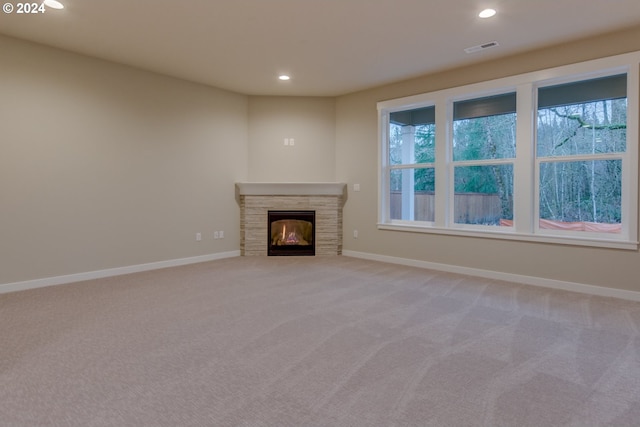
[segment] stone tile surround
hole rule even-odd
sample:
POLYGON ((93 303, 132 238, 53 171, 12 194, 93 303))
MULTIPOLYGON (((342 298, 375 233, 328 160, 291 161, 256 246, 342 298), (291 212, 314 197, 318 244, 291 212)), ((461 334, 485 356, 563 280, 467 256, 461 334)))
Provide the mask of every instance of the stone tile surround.
POLYGON ((345 199, 346 184, 342 183, 236 183, 236 192, 238 196, 240 205, 240 214, 241 256, 267 256, 268 233, 267 214, 269 210, 314 210, 316 214, 316 239, 315 250, 316 256, 331 255, 340 255, 342 251, 342 209, 345 199))

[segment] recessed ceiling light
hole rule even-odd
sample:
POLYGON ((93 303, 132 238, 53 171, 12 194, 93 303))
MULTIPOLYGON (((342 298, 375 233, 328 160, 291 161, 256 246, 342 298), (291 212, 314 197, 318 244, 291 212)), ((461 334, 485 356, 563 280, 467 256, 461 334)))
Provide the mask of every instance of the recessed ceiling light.
POLYGON ((63 9, 64 7, 64 5, 58 1, 54 0, 45 0, 44 3, 44 5, 54 9, 63 9))
POLYGON ((290 76, 286 75, 281 75, 277 78, 279 78, 279 80, 285 81, 290 80, 290 76))
POLYGON ((493 16, 497 13, 496 10, 488 8, 481 11, 478 16, 481 18, 488 18, 493 16))

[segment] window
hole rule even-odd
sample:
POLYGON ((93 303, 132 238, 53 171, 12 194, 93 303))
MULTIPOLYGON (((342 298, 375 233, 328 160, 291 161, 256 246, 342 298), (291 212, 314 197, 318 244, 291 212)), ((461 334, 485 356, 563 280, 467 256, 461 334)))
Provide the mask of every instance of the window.
POLYGON ((455 223, 497 226, 509 225, 513 217, 513 161, 515 157, 516 135, 516 93, 512 93, 454 102, 453 107, 453 138, 452 142, 453 158, 454 205, 453 214, 455 223))
POLYGON ((384 229, 438 233, 634 249, 638 248, 638 68, 640 52, 620 56, 379 103, 381 151, 379 228, 384 229))
POLYGON ((627 78, 625 74, 538 88, 537 133, 537 152, 539 229, 615 233, 622 233, 622 165, 626 148, 627 112, 627 78))
POLYGON ((390 114, 389 153, 389 193, 390 207, 389 217, 394 220, 421 221, 434 221, 434 204, 435 182, 434 166, 435 158, 435 110, 433 106, 411 110, 407 110, 390 114))

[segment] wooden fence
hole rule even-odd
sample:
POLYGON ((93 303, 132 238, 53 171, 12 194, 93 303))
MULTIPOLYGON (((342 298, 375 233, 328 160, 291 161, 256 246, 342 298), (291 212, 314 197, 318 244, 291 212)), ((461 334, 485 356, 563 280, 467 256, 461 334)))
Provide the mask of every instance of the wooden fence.
MULTIPOLYGON (((497 194, 473 193, 456 193, 454 197, 454 208, 455 222, 460 223, 472 223, 477 224, 494 223, 498 224, 502 214, 500 198, 497 194)), ((433 192, 415 192, 414 203, 415 220, 420 221, 434 221, 435 199, 433 192)), ((391 219, 402 219, 402 193, 392 191, 390 196, 391 219)))

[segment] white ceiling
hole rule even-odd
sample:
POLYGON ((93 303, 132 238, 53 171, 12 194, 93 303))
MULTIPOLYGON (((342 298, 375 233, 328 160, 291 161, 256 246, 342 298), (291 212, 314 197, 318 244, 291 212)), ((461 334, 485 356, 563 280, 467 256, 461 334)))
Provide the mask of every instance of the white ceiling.
POLYGON ((446 69, 640 24, 640 0, 180 0, 61 0, 66 6, 64 10, 48 10, 42 14, 25 15, 0 13, 0 33, 250 95, 277 95, 334 96, 446 69), (496 40, 500 46, 471 54, 465 53, 463 49, 496 40), (476 16, 486 6, 499 10, 495 17, 483 20, 476 16), (291 74, 292 79, 285 83, 276 79, 279 73, 291 74))

